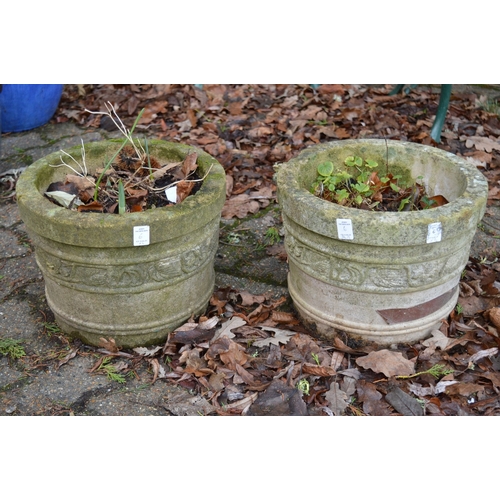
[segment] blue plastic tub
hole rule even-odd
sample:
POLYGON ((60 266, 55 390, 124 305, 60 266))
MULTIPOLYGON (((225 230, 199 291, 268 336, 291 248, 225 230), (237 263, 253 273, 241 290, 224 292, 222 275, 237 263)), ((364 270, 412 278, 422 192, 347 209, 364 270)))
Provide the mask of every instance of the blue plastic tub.
POLYGON ((49 121, 55 113, 61 97, 63 88, 63 84, 3 84, 0 93, 1 132, 18 132, 32 129, 43 125, 49 121))

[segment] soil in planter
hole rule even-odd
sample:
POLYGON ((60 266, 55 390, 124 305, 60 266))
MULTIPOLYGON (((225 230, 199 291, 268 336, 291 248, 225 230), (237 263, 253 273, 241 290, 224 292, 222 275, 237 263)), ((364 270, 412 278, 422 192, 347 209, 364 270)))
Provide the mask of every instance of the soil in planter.
POLYGON ((424 186, 418 182, 408 185, 403 182, 400 177, 391 173, 379 174, 378 164, 369 160, 365 161, 358 157, 347 157, 344 163, 349 167, 356 167, 359 171, 354 175, 346 171, 336 171, 332 162, 325 162, 318 166, 318 176, 312 187, 312 192, 319 198, 344 206, 373 211, 413 211, 434 208, 449 203, 443 195, 428 197, 424 186))
POLYGON ((50 184, 44 195, 53 203, 82 212, 90 212, 119 213, 120 199, 120 190, 123 194, 122 202, 125 212, 137 212, 181 203, 188 195, 193 195, 201 188, 202 180, 196 171, 197 167, 197 153, 190 153, 183 161, 161 165, 156 158, 144 156, 138 157, 133 147, 125 147, 118 155, 115 161, 106 171, 99 169, 92 175, 87 175, 76 173, 67 174, 64 182, 55 182, 50 184), (95 197, 95 190, 98 183, 97 199, 95 197))

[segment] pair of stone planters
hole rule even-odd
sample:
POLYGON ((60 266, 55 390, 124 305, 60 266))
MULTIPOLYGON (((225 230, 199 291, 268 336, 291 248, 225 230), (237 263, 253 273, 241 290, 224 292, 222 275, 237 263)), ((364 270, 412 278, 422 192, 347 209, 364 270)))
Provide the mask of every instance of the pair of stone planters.
MULTIPOLYGON (((197 151, 199 173, 203 176, 210 170, 199 191, 178 205, 122 215, 89 213, 81 213, 57 206, 43 196, 50 183, 63 180, 70 169, 50 167, 60 164, 60 153, 55 153, 40 159, 23 172, 17 183, 17 199, 20 213, 35 247, 36 259, 44 277, 47 301, 61 330, 92 345, 98 345, 101 338, 114 338, 118 345, 126 348, 150 345, 164 341, 169 333, 186 321, 190 316, 204 311, 213 292, 215 278, 214 259, 218 243, 220 215, 225 199, 225 172, 221 165, 211 156, 197 148, 163 141, 149 141, 149 151, 162 165, 183 160, 191 152, 197 151)), ((85 144, 86 164, 90 172, 103 166, 105 158, 111 158, 120 146, 122 141, 106 141, 85 144)), ((76 160, 81 160, 81 150, 79 146, 68 151, 76 160)))
POLYGON ((353 337, 384 344, 413 342, 427 337, 433 329, 438 328, 457 303, 460 276, 467 262, 476 227, 484 214, 488 188, 486 179, 472 164, 454 155, 432 147, 403 142, 372 139, 336 141, 308 148, 286 164, 278 165, 276 177, 279 202, 282 210, 289 265, 288 287, 295 307, 312 332, 331 340, 340 330, 353 337), (347 156, 357 156, 377 161, 379 165, 385 165, 387 159, 392 172, 421 179, 429 196, 442 195, 450 202, 438 208, 409 212, 375 212, 345 207, 319 199, 308 191, 317 176, 317 165, 329 160, 342 169, 347 156))
MULTIPOLYGON (((460 275, 467 262, 476 227, 484 213, 487 196, 487 182, 480 172, 465 160, 439 149, 405 142, 376 140, 345 140, 318 145, 303 151, 298 157, 279 167, 276 177, 285 230, 286 246, 289 258, 289 292, 298 311, 313 333, 330 339, 340 331, 359 338, 384 344, 417 341, 429 335, 456 305, 460 275), (346 208, 320 199, 308 192, 319 164, 327 160, 342 166, 346 157, 353 155, 375 160, 383 166, 387 158, 393 172, 422 178, 429 197, 440 193, 449 200, 448 205, 419 212, 383 213, 346 208)), ((47 300, 63 332, 97 346, 101 337, 114 338, 121 347, 132 347, 162 342, 168 334, 192 315, 203 312, 213 292, 214 280, 214 258, 217 247, 220 215, 225 199, 225 176, 223 168, 209 155, 192 147, 151 140, 150 151, 162 164, 182 160, 192 151, 198 151, 198 164, 202 176, 213 165, 200 191, 177 206, 121 215, 80 213, 54 205, 42 195, 51 183, 65 178, 66 171, 49 166, 60 163, 58 152, 36 162, 23 173, 17 184, 17 198, 20 212, 35 246, 37 260, 45 280, 47 300)), ((90 172, 102 166, 104 157, 111 157, 117 148, 117 141, 86 144, 86 159, 90 172)), ((80 147, 69 151, 78 161, 81 157, 80 147)))

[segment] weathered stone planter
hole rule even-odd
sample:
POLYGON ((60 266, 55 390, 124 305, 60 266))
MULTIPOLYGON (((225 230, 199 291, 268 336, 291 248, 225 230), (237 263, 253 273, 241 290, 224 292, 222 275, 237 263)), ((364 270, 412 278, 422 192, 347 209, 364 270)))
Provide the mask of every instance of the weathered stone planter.
POLYGON ((454 155, 432 147, 397 141, 386 141, 374 139, 337 141, 307 148, 297 158, 277 167, 278 198, 282 209, 289 266, 288 286, 295 306, 312 331, 329 340, 340 330, 351 336, 383 344, 415 341, 424 338, 446 318, 457 303, 459 278, 466 264, 477 224, 484 214, 487 196, 487 180, 473 165, 454 155), (342 167, 344 160, 349 155, 357 155, 384 165, 388 154, 390 170, 397 165, 414 178, 421 176, 429 197, 440 193, 451 202, 444 206, 423 211, 382 213, 344 207, 319 199, 308 191, 317 174, 316 169, 319 163, 329 160, 342 167))
MULTIPOLYGON (((145 346, 165 340, 168 334, 192 315, 203 312, 213 292, 215 275, 213 267, 218 241, 220 215, 225 199, 225 173, 221 165, 207 153, 193 147, 161 141, 149 141, 149 150, 162 164, 183 160, 189 152, 198 151, 198 167, 202 175, 213 165, 200 190, 179 205, 120 215, 110 214, 80 213, 56 206, 42 195, 50 183, 64 178, 69 169, 50 167, 60 163, 59 153, 52 154, 34 163, 21 176, 17 184, 17 197, 20 213, 35 247, 36 259, 45 279, 46 297, 58 324, 64 332, 95 346, 101 337, 112 338, 122 347, 145 346)), ((114 154, 122 142, 104 141, 85 145, 87 167, 92 172, 114 154)), ((81 158, 80 147, 68 151, 76 160, 81 158)))

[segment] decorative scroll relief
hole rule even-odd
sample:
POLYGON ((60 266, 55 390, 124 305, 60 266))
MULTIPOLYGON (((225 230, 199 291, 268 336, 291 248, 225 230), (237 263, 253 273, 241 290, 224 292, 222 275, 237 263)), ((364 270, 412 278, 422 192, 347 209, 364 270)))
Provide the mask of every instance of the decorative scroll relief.
POLYGON ((123 288, 134 287, 153 282, 159 283, 186 277, 204 266, 207 261, 212 258, 216 251, 218 243, 217 235, 206 239, 200 244, 181 254, 175 255, 155 261, 126 265, 104 266, 76 263, 53 256, 39 248, 36 252, 37 260, 43 272, 53 277, 53 280, 104 288, 123 288))
POLYGON ((376 266, 361 262, 355 262, 329 255, 310 248, 288 233, 286 239, 287 253, 299 266, 311 275, 325 282, 347 287, 355 287, 367 290, 387 291, 391 290, 418 289, 447 277, 451 278, 455 273, 459 272, 467 262, 467 256, 462 249, 458 249, 455 253, 428 261, 397 265, 397 263, 376 266))

